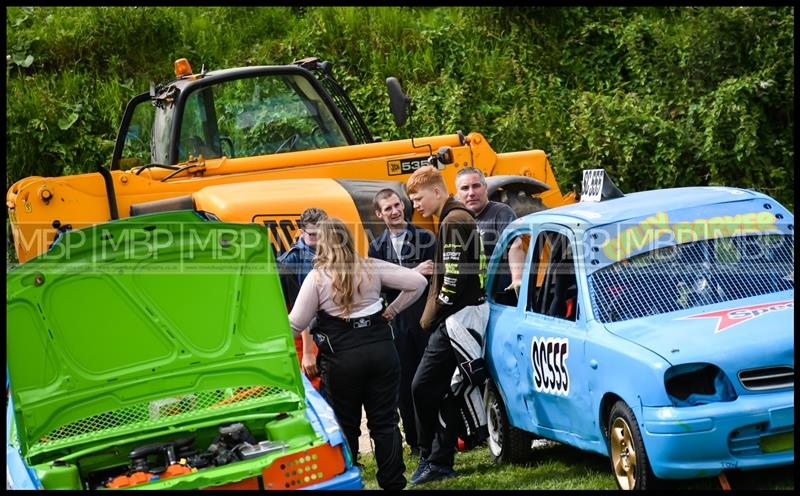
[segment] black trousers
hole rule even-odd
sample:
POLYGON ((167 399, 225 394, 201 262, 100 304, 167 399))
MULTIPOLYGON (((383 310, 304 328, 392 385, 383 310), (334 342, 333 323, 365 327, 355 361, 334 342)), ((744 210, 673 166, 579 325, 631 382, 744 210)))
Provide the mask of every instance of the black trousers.
POLYGON ((412 322, 408 316, 402 313, 397 316, 393 325, 394 331, 394 343, 400 359, 401 371, 399 405, 400 417, 402 421, 404 437, 407 444, 413 448, 418 448, 419 444, 416 423, 416 417, 412 392, 412 382, 427 345, 430 333, 422 330, 419 325, 418 316, 412 316, 418 320, 412 322))
POLYGON ((394 344, 388 339, 332 353, 321 353, 318 358, 321 371, 321 388, 332 407, 346 438, 354 460, 358 453, 362 404, 366 413, 369 432, 374 442, 377 467, 376 479, 380 487, 387 490, 405 488, 406 482, 404 475, 405 467, 402 455, 402 447, 397 414, 400 378, 400 362, 394 344))
POLYGON ((447 394, 450 390, 450 383, 457 364, 456 358, 443 321, 430 336, 427 346, 412 382, 412 392, 416 415, 418 439, 421 455, 433 464, 452 467, 456 448, 458 427, 458 406, 453 397, 447 394), (440 414, 444 424, 440 420, 440 414))

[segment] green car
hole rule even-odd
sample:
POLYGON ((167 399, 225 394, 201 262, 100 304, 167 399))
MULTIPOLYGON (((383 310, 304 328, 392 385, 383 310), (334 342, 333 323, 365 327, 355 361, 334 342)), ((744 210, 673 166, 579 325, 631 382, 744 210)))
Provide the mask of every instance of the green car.
POLYGON ((61 235, 47 253, 8 272, 7 280, 7 489, 100 489, 113 488, 180 489, 219 488, 264 489, 360 489, 364 486, 331 409, 301 374, 272 250, 264 226, 211 222, 195 211, 178 211, 124 219, 61 235))

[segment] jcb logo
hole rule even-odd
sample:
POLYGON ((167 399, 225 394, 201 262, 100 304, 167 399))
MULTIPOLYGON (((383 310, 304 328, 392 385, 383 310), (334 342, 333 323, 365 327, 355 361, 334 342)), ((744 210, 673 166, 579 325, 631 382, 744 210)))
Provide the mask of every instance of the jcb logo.
POLYGON ((412 173, 421 167, 429 165, 428 157, 419 157, 421 158, 397 160, 392 160, 387 162, 387 166, 388 176, 397 175, 410 174, 412 173))
POLYGON ((276 256, 286 252, 294 243, 297 231, 299 230, 299 222, 300 214, 280 214, 276 215, 255 215, 252 222, 262 222, 268 229, 270 236, 270 240, 275 250, 276 256))

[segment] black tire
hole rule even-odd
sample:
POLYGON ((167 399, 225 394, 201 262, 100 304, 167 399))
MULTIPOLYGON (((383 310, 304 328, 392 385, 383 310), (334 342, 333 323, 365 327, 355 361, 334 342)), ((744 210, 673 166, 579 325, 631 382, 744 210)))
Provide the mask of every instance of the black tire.
POLYGON ((503 401, 496 387, 491 381, 487 381, 484 399, 487 418, 487 426, 489 433, 487 440, 489 451, 496 463, 508 463, 521 464, 529 461, 532 453, 531 447, 534 436, 530 433, 512 426, 509 421, 503 401))
POLYGON ((534 197, 522 190, 508 189, 510 190, 501 190, 495 193, 493 200, 508 204, 514 211, 518 218, 528 214, 546 209, 540 198, 534 197))
POLYGON ((650 465, 636 417, 631 409, 622 401, 617 401, 611 408, 607 421, 607 436, 609 456, 611 463, 611 469, 619 488, 625 490, 642 490, 654 488, 657 480, 652 471, 650 465))

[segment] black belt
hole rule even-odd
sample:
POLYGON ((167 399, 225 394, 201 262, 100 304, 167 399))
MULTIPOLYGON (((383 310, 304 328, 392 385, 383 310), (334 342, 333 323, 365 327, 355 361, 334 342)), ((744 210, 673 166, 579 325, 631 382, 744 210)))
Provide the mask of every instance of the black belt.
POLYGON ((379 324, 385 324, 386 320, 382 317, 383 311, 379 311, 371 315, 359 317, 347 318, 332 316, 323 310, 319 310, 317 314, 317 325, 323 325, 327 323, 333 324, 337 326, 348 327, 354 329, 362 329, 379 324))
POLYGON ((321 353, 332 353, 375 342, 393 339, 393 334, 390 326, 382 316, 382 311, 368 316, 349 318, 343 318, 332 316, 323 310, 318 310, 316 323, 310 331, 321 353))

